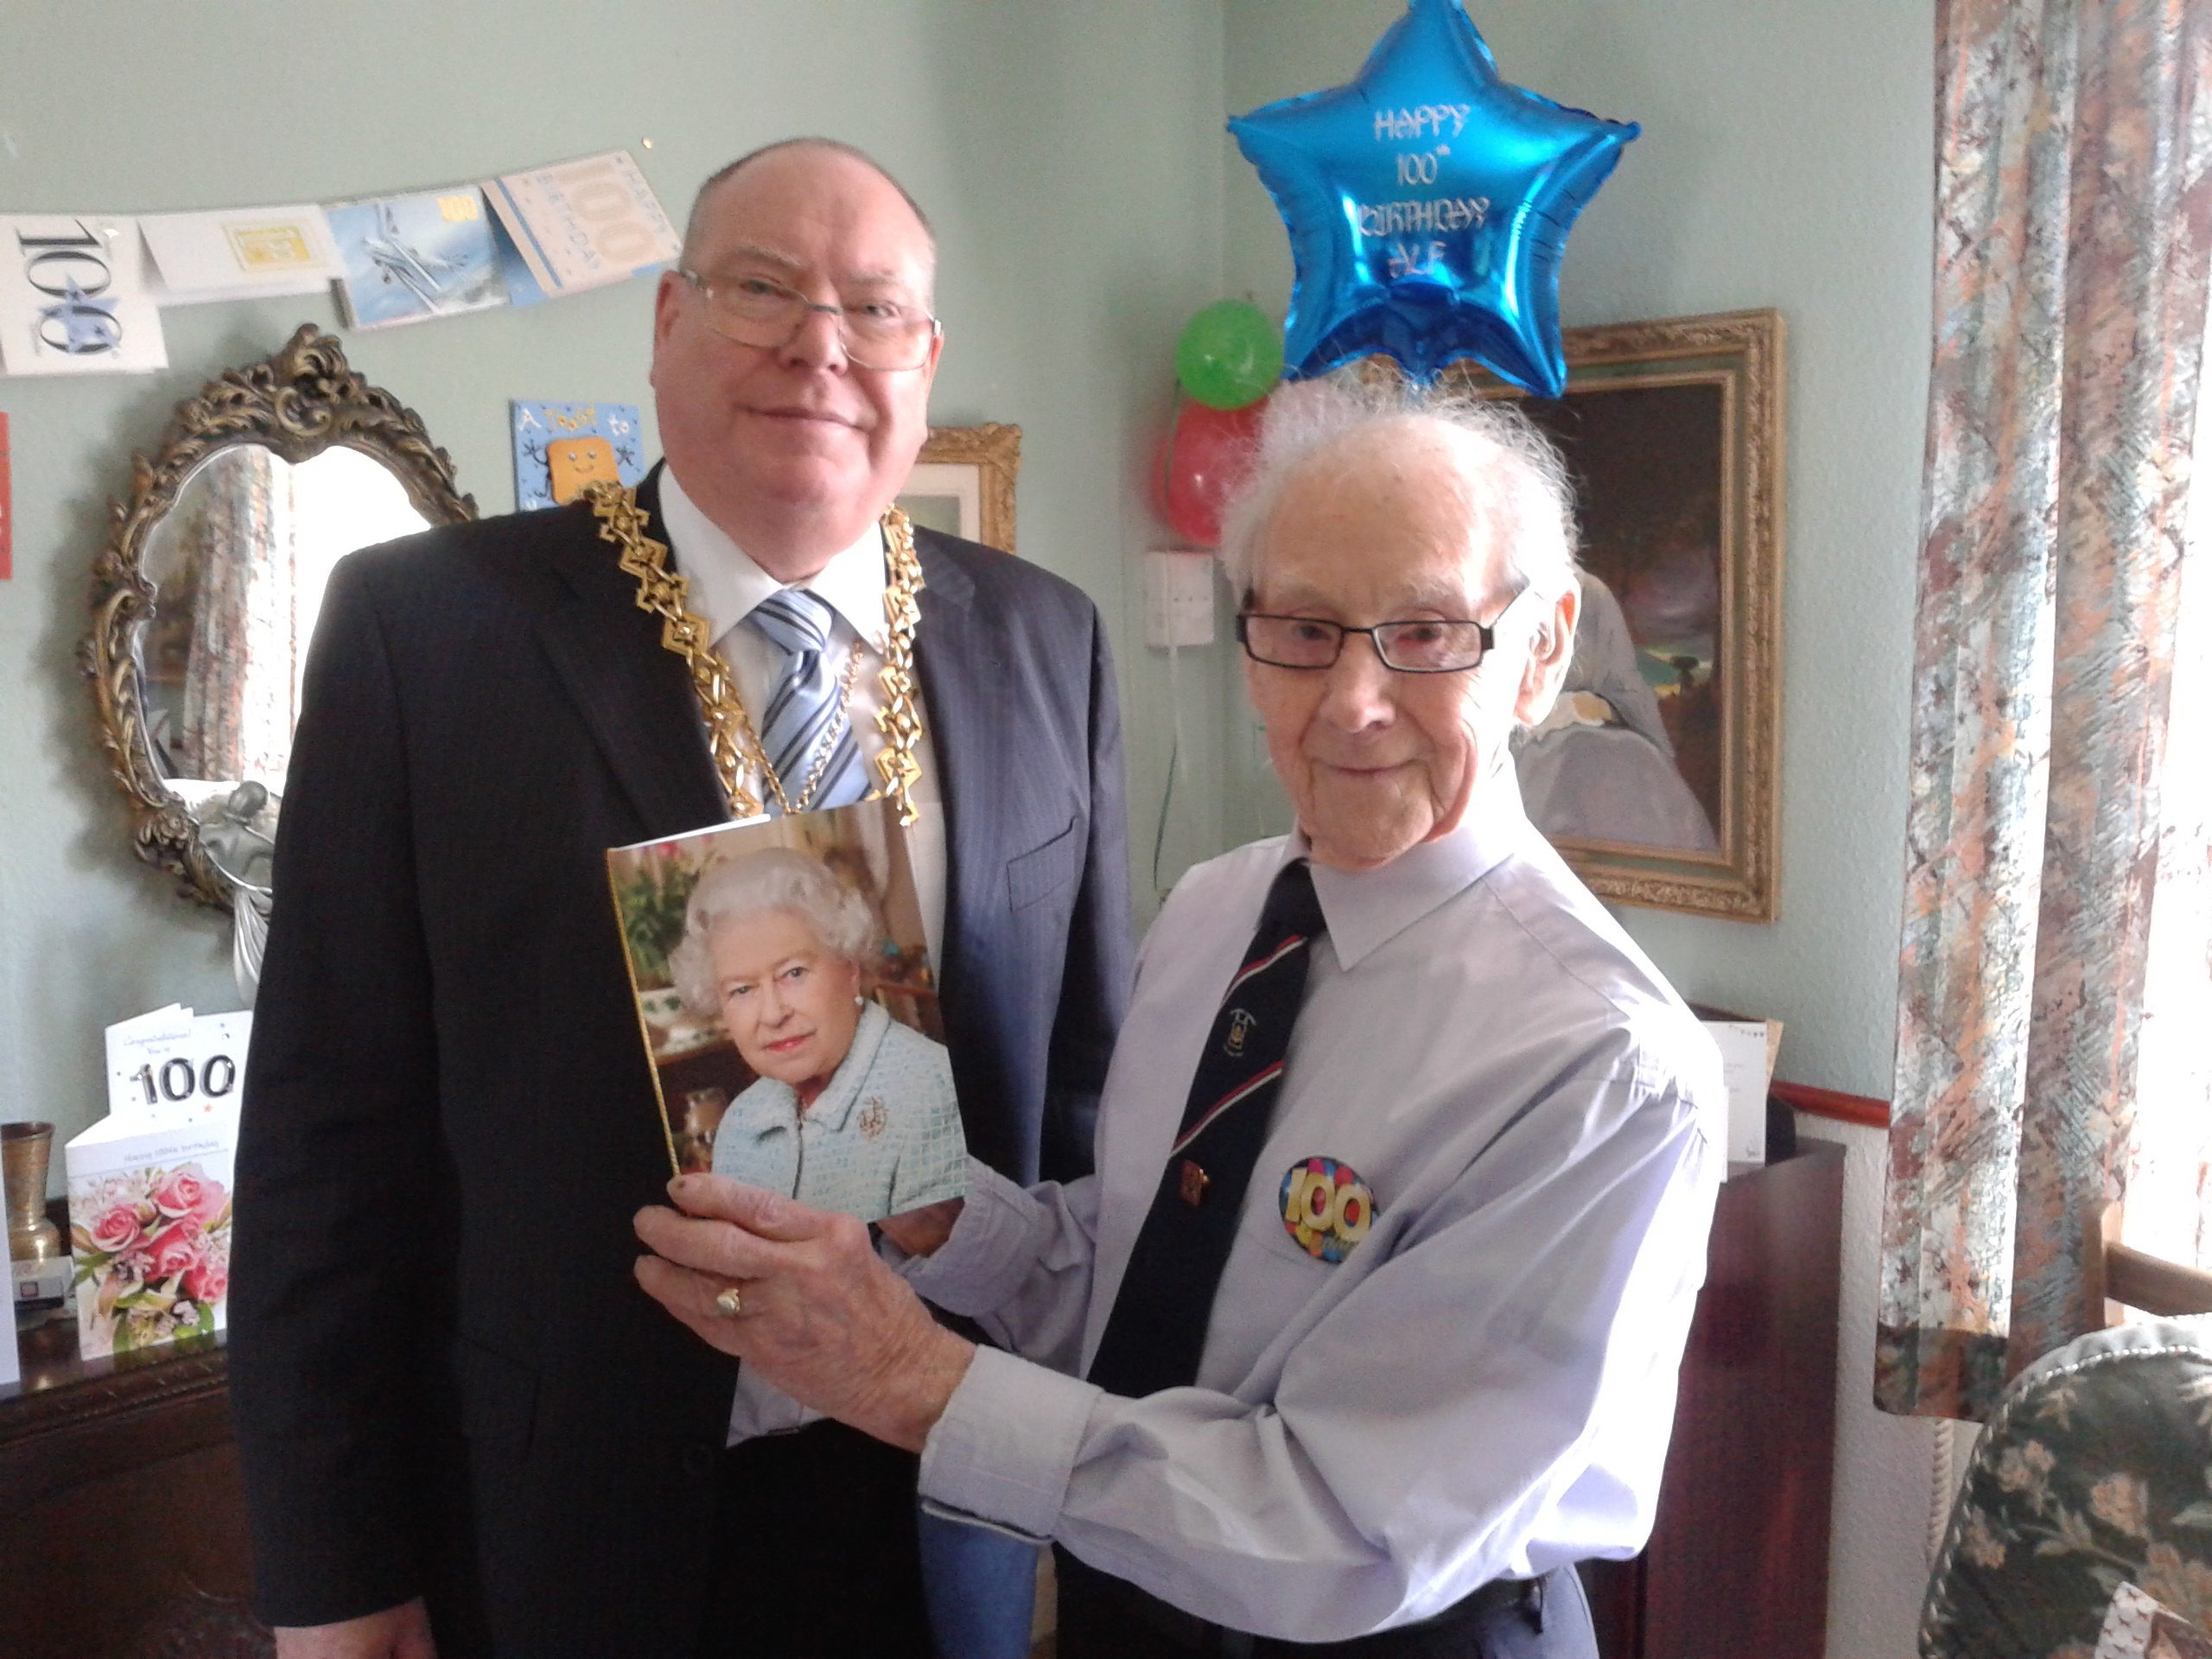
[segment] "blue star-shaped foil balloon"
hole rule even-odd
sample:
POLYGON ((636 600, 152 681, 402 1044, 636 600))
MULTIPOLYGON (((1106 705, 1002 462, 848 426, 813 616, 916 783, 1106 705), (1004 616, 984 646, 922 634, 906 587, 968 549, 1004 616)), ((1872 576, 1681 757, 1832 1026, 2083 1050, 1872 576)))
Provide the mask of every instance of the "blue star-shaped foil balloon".
POLYGON ((1557 397, 1566 386, 1556 306, 1558 269, 1570 226, 1640 129, 1600 118, 1504 83, 1460 0, 1411 0, 1408 12, 1382 37, 1357 77, 1347 86, 1278 101, 1228 123, 1273 197, 1290 234, 1296 274, 1286 328, 1286 357, 1293 377, 1315 376, 1377 351, 1392 356, 1415 380, 1428 381, 1450 361, 1471 355, 1509 380, 1544 397, 1557 397))

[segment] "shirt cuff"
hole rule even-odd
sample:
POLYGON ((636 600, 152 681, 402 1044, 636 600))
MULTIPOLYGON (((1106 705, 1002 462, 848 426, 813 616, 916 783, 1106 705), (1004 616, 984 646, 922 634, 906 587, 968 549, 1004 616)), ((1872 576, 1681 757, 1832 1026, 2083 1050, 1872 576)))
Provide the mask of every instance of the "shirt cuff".
POLYGON ((920 1296, 949 1312, 970 1317, 991 1312, 1010 1300, 1020 1288, 1040 1256, 1052 1225, 1049 1211, 1023 1188, 972 1157, 963 1210, 944 1243, 928 1257, 907 1256, 885 1238, 879 1246, 882 1255, 920 1296))
POLYGON ((1063 1510, 1070 1478, 1094 1407, 1103 1394, 1098 1387, 980 1345, 967 1371, 925 1440, 920 1457, 919 1492, 931 1504, 1042 1540, 1051 1538, 1063 1510))

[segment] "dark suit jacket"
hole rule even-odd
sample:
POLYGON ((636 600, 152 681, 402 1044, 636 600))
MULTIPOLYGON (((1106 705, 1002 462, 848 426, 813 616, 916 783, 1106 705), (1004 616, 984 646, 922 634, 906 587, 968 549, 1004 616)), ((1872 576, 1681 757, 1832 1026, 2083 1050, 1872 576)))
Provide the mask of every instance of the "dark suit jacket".
MULTIPOLYGON (((258 1612, 272 1624, 327 1623, 429 1594, 444 1655, 682 1655, 694 1639, 734 1369, 635 1287, 632 1212, 664 1198, 668 1160, 608 895, 603 850, 726 818, 686 675, 582 505, 438 530, 344 560, 321 608, 277 839, 275 908, 245 1085, 229 1335, 232 1393, 253 1524, 258 1612)), ((940 992, 968 1136, 976 1154, 1022 1180, 1080 1173, 1128 976, 1122 772, 1112 671, 1096 608, 1071 585, 1000 552, 918 531, 924 578, 916 658, 947 811, 949 883, 940 992)))

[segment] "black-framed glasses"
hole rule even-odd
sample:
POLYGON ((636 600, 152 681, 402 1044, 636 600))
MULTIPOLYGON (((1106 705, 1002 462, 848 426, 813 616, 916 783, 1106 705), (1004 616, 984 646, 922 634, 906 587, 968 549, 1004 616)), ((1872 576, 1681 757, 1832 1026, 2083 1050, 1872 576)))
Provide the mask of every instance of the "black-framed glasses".
POLYGON ((709 326, 717 333, 738 343, 766 349, 780 349, 794 340, 811 312, 836 318, 844 355, 855 366, 881 371, 913 370, 925 365, 942 327, 937 317, 918 307, 889 299, 875 299, 849 306, 813 302, 789 287, 760 276, 743 276, 711 283, 697 271, 683 267, 677 273, 698 291, 706 305, 709 326))
POLYGON ((1384 667, 1402 673, 1443 673, 1471 671, 1495 645, 1497 629, 1528 591, 1524 587, 1489 625, 1471 620, 1410 620, 1385 621, 1368 626, 1353 626, 1319 618, 1250 612, 1241 612, 1236 619, 1236 639, 1249 657, 1262 664, 1295 670, 1320 671, 1332 667, 1339 658, 1347 635, 1366 634, 1384 667))

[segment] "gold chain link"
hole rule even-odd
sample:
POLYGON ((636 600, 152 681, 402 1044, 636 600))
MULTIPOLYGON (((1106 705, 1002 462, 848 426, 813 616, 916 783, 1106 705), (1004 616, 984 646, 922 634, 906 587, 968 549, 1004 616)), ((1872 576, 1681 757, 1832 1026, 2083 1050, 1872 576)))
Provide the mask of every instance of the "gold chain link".
MULTIPOLYGON (((747 769, 757 771, 785 812, 805 810, 836 748, 825 742, 794 808, 764 751, 728 665, 715 649, 705 622, 688 608, 688 579, 667 569, 668 547, 645 535, 648 519, 629 487, 602 481, 588 486, 586 494, 600 523, 599 536, 620 550, 620 568, 638 581, 637 606, 662 620, 661 645, 684 660, 707 729, 710 753, 734 817, 747 819, 760 815, 762 803, 743 783, 747 769)), ((895 797, 901 824, 912 824, 917 815, 911 792, 920 774, 917 747, 924 729, 912 664, 912 639, 919 618, 915 596, 924 584, 907 517, 894 505, 882 518, 887 576, 884 601, 888 637, 879 680, 883 701, 875 718, 886 745, 873 762, 881 780, 868 798, 895 797)), ((848 710, 860 660, 856 646, 849 652, 841 685, 839 712, 848 710)))

